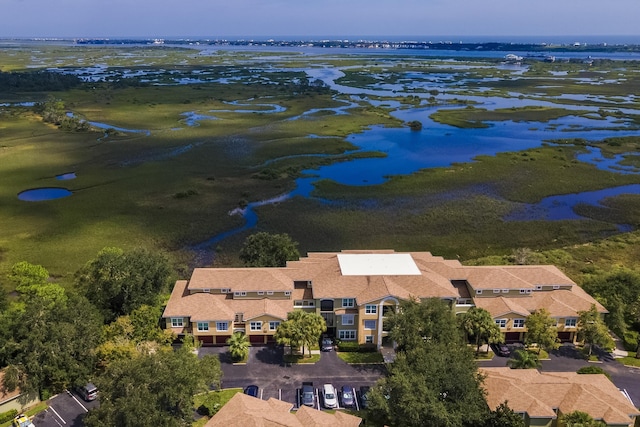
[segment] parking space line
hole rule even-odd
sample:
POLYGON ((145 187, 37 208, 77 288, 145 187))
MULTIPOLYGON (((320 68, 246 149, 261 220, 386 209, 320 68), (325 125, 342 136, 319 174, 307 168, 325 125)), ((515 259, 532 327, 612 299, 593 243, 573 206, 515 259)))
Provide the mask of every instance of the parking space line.
POLYGON ((281 400, 282 400, 282 389, 278 389, 278 397, 279 395, 278 399, 281 400))
POLYGON ((68 390, 66 390, 67 394, 73 398, 73 400, 74 400, 82 407, 85 412, 88 412, 88 409, 68 390))
POLYGON ((319 393, 319 389, 315 389, 316 398, 316 402, 317 410, 320 410, 320 406, 319 393))
POLYGON ((55 415, 57 415, 58 419, 59 417, 61 421, 65 424, 67 424, 65 420, 57 413, 53 407, 53 406, 48 407, 53 411, 55 415))
POLYGON ((260 399, 263 400, 263 395, 264 389, 260 389, 260 399))
POLYGON ((358 396, 357 396, 355 388, 352 388, 352 392, 354 396, 354 401, 356 408, 357 411, 359 411, 358 396))

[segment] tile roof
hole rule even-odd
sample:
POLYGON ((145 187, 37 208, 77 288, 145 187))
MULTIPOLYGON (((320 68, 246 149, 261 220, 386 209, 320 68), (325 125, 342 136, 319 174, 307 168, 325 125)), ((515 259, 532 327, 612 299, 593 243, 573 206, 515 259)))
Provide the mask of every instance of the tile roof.
POLYGON ((324 426, 343 427, 357 427, 362 422, 360 418, 340 412, 333 414, 302 406, 295 414, 290 412, 293 405, 273 398, 266 401, 246 395, 242 393, 237 393, 204 425, 208 427, 318 427, 324 426))
POLYGON ((163 314, 163 318, 176 317, 190 317, 192 322, 225 320, 232 321, 237 313, 244 313, 244 319, 249 320, 265 314, 275 318, 285 320, 288 312, 292 310, 292 301, 287 299, 232 299, 229 294, 215 294, 199 292, 191 295, 187 289, 187 281, 177 281, 163 314))
POLYGON ((234 291, 270 290, 279 291, 293 290, 293 282, 283 268, 196 268, 193 272, 187 288, 191 290, 198 289, 211 289, 230 288, 234 291))
POLYGON ((174 317, 191 317, 191 321, 233 320, 235 313, 225 301, 226 295, 222 294, 219 295, 201 292, 192 294, 187 290, 188 281, 177 281, 172 292, 163 314, 163 318, 174 317))
POLYGON ((517 298, 501 297, 493 297, 475 298, 474 302, 477 307, 487 310, 494 318, 503 316, 511 313, 520 315, 525 317, 531 314, 531 311, 519 303, 520 301, 525 299, 527 297, 517 298))
POLYGON ((528 370, 513 370, 509 368, 480 368, 480 372, 486 376, 483 384, 486 391, 486 399, 490 408, 494 409, 506 400, 510 408, 517 412, 526 412, 531 417, 556 418, 556 407, 563 415, 578 410, 587 413, 597 420, 601 420, 608 424, 633 425, 633 417, 640 415, 639 411, 606 376, 599 374, 582 375, 574 372, 540 372, 534 369, 528 370))

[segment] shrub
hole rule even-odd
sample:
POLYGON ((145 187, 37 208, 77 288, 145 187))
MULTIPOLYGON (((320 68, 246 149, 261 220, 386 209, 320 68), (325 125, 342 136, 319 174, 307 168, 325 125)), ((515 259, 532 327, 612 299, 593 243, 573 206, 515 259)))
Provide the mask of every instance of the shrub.
POLYGON ((375 344, 363 344, 361 345, 355 342, 338 342, 337 347, 338 345, 338 351, 345 352, 360 352, 364 353, 369 352, 373 352, 377 351, 375 344))
POLYGON ((18 411, 15 409, 13 409, 6 412, 0 413, 0 424, 5 423, 10 421, 18 415, 18 411))
POLYGON ((610 374, 605 371, 605 370, 598 366, 586 366, 581 368, 576 372, 579 374, 604 374, 607 378, 611 379, 610 374))

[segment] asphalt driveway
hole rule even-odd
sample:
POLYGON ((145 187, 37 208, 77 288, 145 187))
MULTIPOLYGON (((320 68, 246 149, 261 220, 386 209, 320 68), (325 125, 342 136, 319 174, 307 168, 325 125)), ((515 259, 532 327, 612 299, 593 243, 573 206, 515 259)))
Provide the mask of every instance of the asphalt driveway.
POLYGON ((365 385, 371 386, 384 375, 385 371, 384 365, 350 365, 338 358, 335 352, 323 352, 319 361, 314 364, 301 364, 285 365, 282 360, 283 348, 279 346, 266 346, 264 347, 250 347, 249 359, 246 365, 233 365, 227 355, 228 347, 204 347, 200 349, 199 354, 219 354, 223 372, 223 388, 244 387, 254 384, 260 388, 263 399, 276 398, 286 401, 298 406, 297 391, 301 386, 303 382, 313 382, 314 388, 319 389, 326 383, 333 384, 337 390, 344 385, 349 385, 357 389, 365 385))

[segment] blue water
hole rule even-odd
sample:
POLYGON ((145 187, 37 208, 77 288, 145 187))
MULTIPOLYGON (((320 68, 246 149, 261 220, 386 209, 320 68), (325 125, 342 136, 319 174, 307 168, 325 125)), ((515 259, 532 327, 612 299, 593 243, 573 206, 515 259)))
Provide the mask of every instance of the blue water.
POLYGON ((53 200, 71 196, 72 192, 64 188, 48 187, 50 188, 39 188, 27 190, 22 192, 18 194, 18 198, 23 201, 27 201, 32 202, 53 200))
POLYGON ((57 174, 55 178, 58 180, 71 180, 76 178, 77 177, 75 172, 68 172, 70 173, 66 173, 58 175, 57 174))

